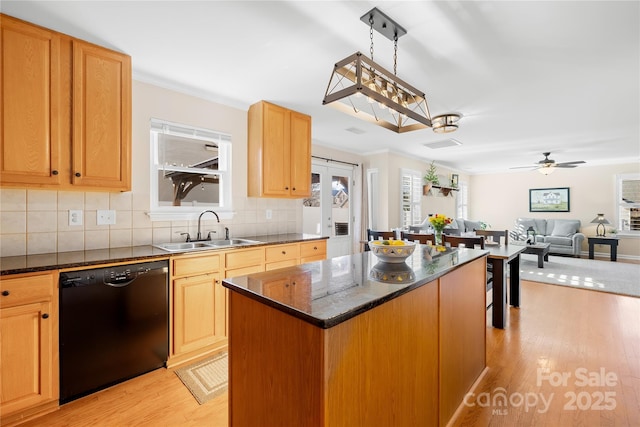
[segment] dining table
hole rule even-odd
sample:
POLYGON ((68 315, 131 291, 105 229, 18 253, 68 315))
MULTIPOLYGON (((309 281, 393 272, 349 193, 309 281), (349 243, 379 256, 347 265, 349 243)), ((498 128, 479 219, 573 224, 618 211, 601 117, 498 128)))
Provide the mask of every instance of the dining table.
POLYGON ((501 329, 505 327, 507 308, 507 270, 509 274, 509 305, 516 307, 520 307, 520 254, 527 248, 524 246, 496 244, 485 245, 485 249, 489 252, 487 262, 491 266, 493 279, 492 286, 492 298, 493 302, 492 313, 492 326, 501 329))

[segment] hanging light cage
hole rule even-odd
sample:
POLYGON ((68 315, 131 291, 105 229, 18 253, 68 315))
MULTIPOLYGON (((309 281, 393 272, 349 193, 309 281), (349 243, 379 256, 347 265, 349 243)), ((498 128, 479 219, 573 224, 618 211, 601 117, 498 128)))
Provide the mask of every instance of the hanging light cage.
POLYGON ((397 66, 396 59, 398 37, 406 34, 406 30, 375 7, 361 17, 361 21, 370 25, 371 49, 371 59, 358 52, 335 64, 323 101, 323 105, 329 105, 343 112, 400 133, 431 127, 438 133, 444 133, 456 130, 460 115, 452 113, 431 118, 425 94, 395 75, 397 66), (373 61, 373 29, 394 42, 394 72, 392 73, 373 61))
POLYGON ((432 126, 430 115, 426 101, 425 94, 368 58, 359 51, 335 64, 323 101, 323 105, 329 105, 343 112, 368 121, 399 133, 421 129, 432 126))

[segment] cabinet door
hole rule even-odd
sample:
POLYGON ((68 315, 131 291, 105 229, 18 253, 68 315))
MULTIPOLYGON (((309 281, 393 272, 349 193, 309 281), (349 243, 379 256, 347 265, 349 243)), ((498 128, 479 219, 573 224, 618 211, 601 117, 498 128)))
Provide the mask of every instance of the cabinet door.
POLYGON ((0 309, 0 370, 1 404, 3 416, 57 398, 58 394, 53 385, 53 367, 52 359, 54 352, 54 319, 52 315, 52 303, 48 301, 0 309))
POLYGON ((2 98, 0 102, 0 182, 5 183, 40 184, 58 184, 60 179, 60 94, 60 39, 56 33, 2 15, 0 37, 0 93, 2 98))
POLYGON ((174 314, 173 330, 174 336, 173 351, 176 355, 181 353, 199 349, 226 337, 226 294, 221 284, 219 273, 209 274, 173 280, 174 314), (224 306, 222 313, 216 313, 224 306))
POLYGON ((311 117, 306 115, 295 112, 291 112, 291 134, 290 141, 291 159, 290 163, 291 167, 291 195, 295 197, 310 197, 311 191, 311 117))
POLYGON ((131 61, 129 56, 74 39, 73 44, 73 126, 72 181, 74 185, 92 186, 126 191, 131 189, 131 61))
MULTIPOLYGON (((290 112, 284 108, 268 103, 264 103, 263 118, 263 194, 266 196, 288 196, 290 193, 290 173, 291 167, 290 163, 291 155, 289 140, 290 136, 290 112)), ((310 180, 310 174, 306 178, 310 180)))

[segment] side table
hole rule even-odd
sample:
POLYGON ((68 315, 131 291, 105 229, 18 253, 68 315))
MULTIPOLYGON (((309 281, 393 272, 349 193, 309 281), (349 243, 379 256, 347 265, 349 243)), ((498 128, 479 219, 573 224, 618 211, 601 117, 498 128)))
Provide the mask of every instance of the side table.
POLYGON ((594 237, 588 237, 589 253, 589 259, 594 259, 594 245, 597 244, 610 245, 610 260, 615 262, 617 259, 617 248, 619 239, 616 237, 611 237, 598 236, 594 237))

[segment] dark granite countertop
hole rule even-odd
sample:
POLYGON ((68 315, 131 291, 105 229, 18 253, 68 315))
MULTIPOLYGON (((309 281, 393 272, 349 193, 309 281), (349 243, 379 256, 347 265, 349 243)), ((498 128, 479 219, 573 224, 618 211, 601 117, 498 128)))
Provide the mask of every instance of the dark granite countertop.
MULTIPOLYGON (((146 261, 150 259, 161 259, 192 251, 176 252, 169 252, 150 245, 80 251, 52 253, 31 255, 4 257, 0 257, 0 276, 14 274, 74 268, 80 268, 95 265, 112 263, 146 261)), ((323 239, 323 237, 305 234, 294 233, 288 234, 261 236, 246 236, 242 237, 260 242, 260 243, 239 247, 234 247, 231 249, 277 244, 301 242, 307 240, 314 240, 323 239)), ((205 251, 199 250, 198 253, 224 250, 232 248, 212 249, 205 251)))
POLYGON ((222 284, 231 290, 268 305, 321 328, 330 328, 374 307, 430 282, 469 262, 487 255, 487 250, 448 248, 446 252, 436 252, 433 246, 419 245, 411 256, 402 264, 380 263, 372 252, 366 252, 260 273, 224 279, 222 284), (287 286, 286 290, 281 286, 287 286))

